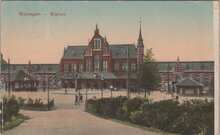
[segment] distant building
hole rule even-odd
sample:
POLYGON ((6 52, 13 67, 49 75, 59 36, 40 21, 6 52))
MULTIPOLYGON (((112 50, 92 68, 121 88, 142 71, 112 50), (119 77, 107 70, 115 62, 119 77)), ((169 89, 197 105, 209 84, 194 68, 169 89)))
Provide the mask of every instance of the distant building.
POLYGON ((181 80, 179 80, 181 81, 175 84, 176 89, 176 93, 182 95, 202 95, 203 93, 203 86, 204 88, 203 84, 199 83, 196 81, 190 78, 186 78, 181 80))

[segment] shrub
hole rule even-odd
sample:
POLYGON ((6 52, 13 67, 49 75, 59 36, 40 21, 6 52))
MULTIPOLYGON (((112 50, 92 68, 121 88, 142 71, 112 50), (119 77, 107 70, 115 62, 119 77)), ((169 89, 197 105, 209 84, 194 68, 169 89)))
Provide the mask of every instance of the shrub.
POLYGON ((94 114, 98 114, 107 116, 115 118, 121 116, 121 114, 120 114, 122 110, 119 108, 122 108, 123 104, 127 99, 126 97, 118 96, 120 97, 110 98, 105 98, 94 100, 95 99, 90 99, 86 101, 86 105, 85 109, 86 111, 94 114))
POLYGON ((148 99, 138 98, 132 98, 134 99, 126 100, 123 106, 123 108, 125 115, 127 115, 128 118, 130 116, 132 112, 140 110, 140 106, 144 103, 147 103, 148 105, 149 101, 148 99))
POLYGON ((209 135, 214 133, 214 101, 209 102, 206 100, 190 100, 188 101, 184 101, 181 105, 181 114, 173 123, 173 124, 175 128, 172 128, 172 131, 175 132, 183 134, 198 134, 200 133, 209 135))
POLYGON ((143 125, 143 126, 156 128, 167 132, 171 132, 181 134, 199 134, 201 133, 206 135, 210 135, 214 133, 214 101, 209 102, 206 100, 194 100, 184 101, 181 105, 178 101, 170 100, 165 100, 157 102, 152 102, 147 99, 142 99, 138 98, 130 99, 129 100, 125 97, 120 97, 113 98, 105 98, 96 100, 92 99, 87 100, 86 105, 86 111, 94 114, 98 114, 122 120, 129 121, 136 124, 143 125))
POLYGON ((18 103, 21 108, 23 106, 25 101, 27 100, 21 97, 18 97, 18 103))
POLYGON ((18 101, 14 95, 13 95, 9 97, 5 96, 3 98, 3 115, 5 123, 7 121, 11 121, 11 120, 13 116, 17 116, 20 109, 20 105, 19 105, 18 101))
POLYGON ((133 123, 145 126, 149 126, 147 125, 146 124, 146 120, 145 122, 144 116, 142 111, 138 110, 138 111, 131 112, 131 115, 129 116, 129 120, 133 123))
POLYGON ((179 115, 179 110, 180 112, 179 106, 179 102, 171 100, 166 100, 162 101, 156 102, 150 104, 146 104, 146 103, 141 106, 141 110, 143 114, 142 114, 144 118, 144 123, 141 123, 146 126, 151 127, 151 126, 162 130, 167 131, 170 129, 172 121, 176 119, 179 115))
POLYGON ((40 98, 33 100, 32 98, 28 98, 28 102, 27 100, 26 106, 35 107, 42 107, 43 105, 43 103, 41 99, 40 98))

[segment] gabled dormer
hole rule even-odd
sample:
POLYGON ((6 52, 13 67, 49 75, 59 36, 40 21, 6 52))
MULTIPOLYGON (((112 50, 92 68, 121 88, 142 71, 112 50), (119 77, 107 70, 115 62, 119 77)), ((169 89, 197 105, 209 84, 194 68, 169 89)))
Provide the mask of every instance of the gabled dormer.
POLYGON ((103 56, 108 56, 110 55, 110 51, 108 41, 107 43, 106 36, 104 39, 99 33, 99 29, 97 25, 96 24, 96 29, 94 30, 94 34, 91 40, 90 40, 86 50, 85 51, 84 56, 92 56, 94 52, 102 52, 103 56))

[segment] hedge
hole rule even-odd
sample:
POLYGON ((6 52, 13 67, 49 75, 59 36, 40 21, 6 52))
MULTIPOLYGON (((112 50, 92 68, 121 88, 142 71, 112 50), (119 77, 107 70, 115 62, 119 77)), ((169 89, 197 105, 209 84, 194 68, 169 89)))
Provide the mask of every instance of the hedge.
POLYGON ((93 114, 97 114, 117 119, 131 122, 143 126, 156 128, 162 130, 166 132, 182 134, 197 134, 201 133, 207 135, 212 135, 214 132, 214 101, 200 100, 192 100, 184 101, 181 105, 178 101, 172 100, 165 100, 157 102, 151 102, 147 99, 143 99, 139 98, 128 99, 125 97, 119 96, 121 97, 107 98, 99 99, 95 100, 91 99, 87 100, 85 110, 93 114))

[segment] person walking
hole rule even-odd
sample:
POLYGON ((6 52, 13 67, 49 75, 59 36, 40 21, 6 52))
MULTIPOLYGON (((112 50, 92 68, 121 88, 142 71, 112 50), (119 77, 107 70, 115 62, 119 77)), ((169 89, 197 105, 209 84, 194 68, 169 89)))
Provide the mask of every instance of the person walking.
POLYGON ((79 94, 79 102, 82 103, 83 101, 83 97, 80 91, 79 94))
POLYGON ((76 104, 80 105, 78 96, 79 95, 75 94, 75 105, 78 105, 76 104))

